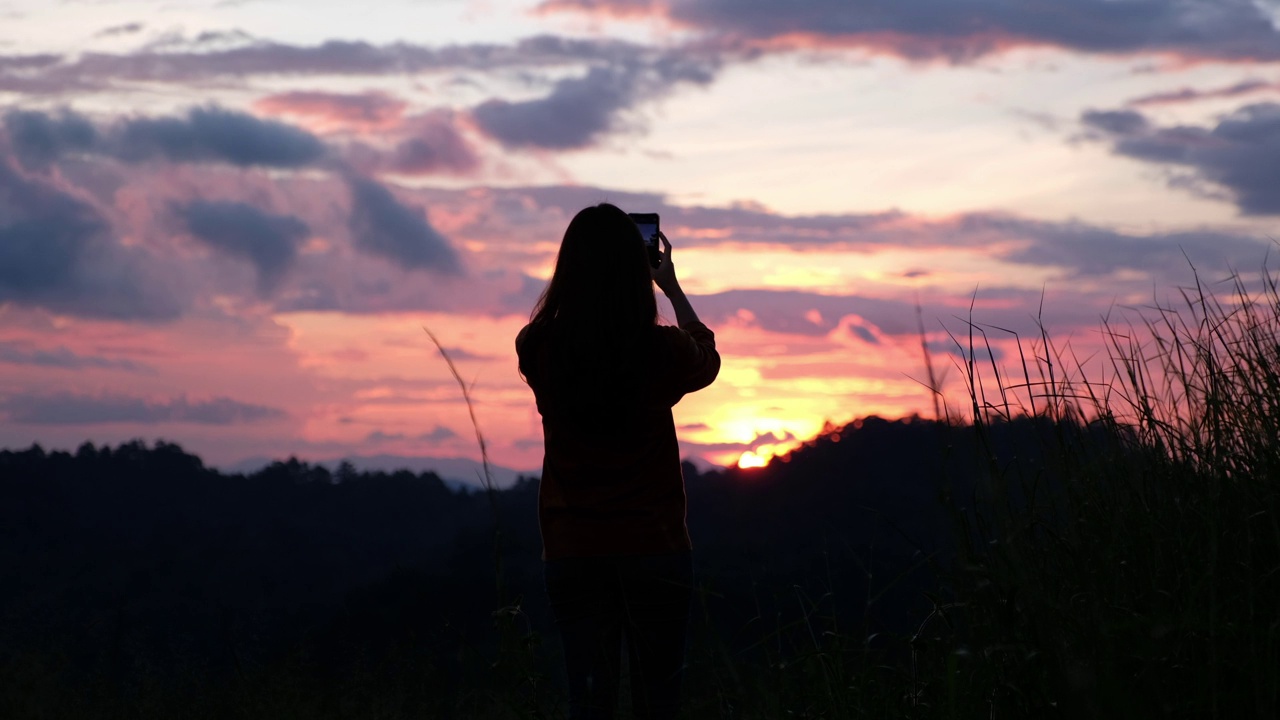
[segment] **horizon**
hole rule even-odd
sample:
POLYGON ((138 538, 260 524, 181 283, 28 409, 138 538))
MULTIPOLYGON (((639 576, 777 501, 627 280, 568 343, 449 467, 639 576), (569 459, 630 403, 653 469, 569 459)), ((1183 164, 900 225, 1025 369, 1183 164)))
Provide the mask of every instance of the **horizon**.
POLYGON ((1206 0, 1172 5, 1062 0, 1028 9, 1000 3, 939 4, 926 14, 859 0, 803 7, 771 0, 742 13, 720 0, 449 0, 428 4, 388 0, 354 24, 342 6, 300 0, 67 2, 0 1, 0 448, 166 437, 218 467, 253 457, 480 457, 462 394, 423 328, 439 337, 471 388, 492 461, 508 468, 540 468, 542 435, 532 393, 517 375, 513 341, 550 273, 563 228, 580 207, 608 200, 630 212, 659 212, 682 283, 725 358, 719 379, 674 408, 683 456, 711 466, 756 465, 854 417, 934 416, 923 355, 932 354, 943 398, 961 397, 968 313, 988 331, 978 359, 1018 364, 1017 336, 1035 353, 1041 325, 1076 359, 1105 357, 1099 318, 1132 319, 1201 280, 1212 288, 1235 274, 1251 289, 1263 279, 1280 203, 1280 5, 1270 0, 1206 0))

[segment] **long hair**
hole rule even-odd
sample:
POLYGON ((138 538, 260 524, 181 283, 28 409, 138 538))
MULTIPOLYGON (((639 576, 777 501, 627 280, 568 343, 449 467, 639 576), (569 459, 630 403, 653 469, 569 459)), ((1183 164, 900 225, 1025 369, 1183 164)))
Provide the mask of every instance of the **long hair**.
POLYGON ((651 336, 658 314, 648 257, 640 231, 627 214, 613 204, 603 203, 580 210, 565 229, 552 278, 531 311, 531 329, 552 345, 556 376, 572 385, 588 384, 623 370, 637 359, 636 354, 651 336))
POLYGON ((648 257, 639 229, 626 213, 612 204, 604 203, 580 210, 571 221, 564 234, 551 280, 533 308, 530 322, 537 327, 555 328, 559 337, 574 338, 589 334, 604 338, 624 338, 639 335, 657 323, 657 309, 648 257))

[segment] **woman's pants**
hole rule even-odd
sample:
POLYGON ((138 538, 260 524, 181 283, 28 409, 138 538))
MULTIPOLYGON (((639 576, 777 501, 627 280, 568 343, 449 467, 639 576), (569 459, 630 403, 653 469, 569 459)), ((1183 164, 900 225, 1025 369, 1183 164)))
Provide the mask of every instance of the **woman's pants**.
POLYGON ((627 648, 634 710, 637 720, 670 720, 676 717, 684 666, 692 593, 693 572, 691 551, 653 555, 564 558, 545 561, 545 581, 554 617, 562 638, 568 681, 571 720, 612 719, 616 708, 623 643, 627 648))

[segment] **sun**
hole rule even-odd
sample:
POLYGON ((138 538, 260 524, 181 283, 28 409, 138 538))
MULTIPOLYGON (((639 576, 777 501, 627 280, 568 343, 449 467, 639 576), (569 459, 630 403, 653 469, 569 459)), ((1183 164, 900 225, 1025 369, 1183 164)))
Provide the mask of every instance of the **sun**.
POLYGON ((766 466, 767 460, 752 451, 747 451, 742 453, 737 463, 738 467, 742 469, 757 468, 766 466))

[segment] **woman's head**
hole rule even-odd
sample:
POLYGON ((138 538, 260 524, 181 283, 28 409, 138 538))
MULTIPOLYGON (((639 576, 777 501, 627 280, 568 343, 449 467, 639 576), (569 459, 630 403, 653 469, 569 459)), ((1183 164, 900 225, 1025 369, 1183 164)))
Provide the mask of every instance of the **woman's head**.
POLYGON ((580 329, 606 333, 629 331, 653 325, 658 315, 647 252, 639 230, 628 215, 614 205, 603 203, 582 209, 570 222, 563 237, 552 278, 533 310, 532 321, 536 324, 553 323, 572 332, 580 329))

